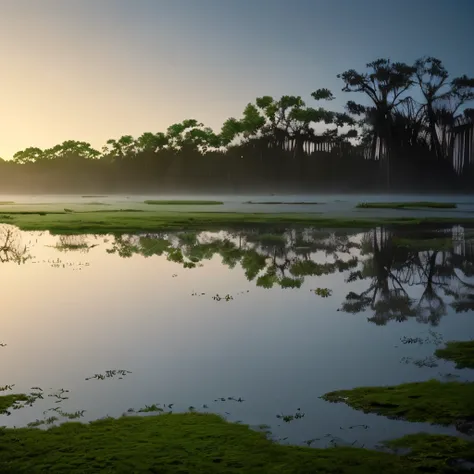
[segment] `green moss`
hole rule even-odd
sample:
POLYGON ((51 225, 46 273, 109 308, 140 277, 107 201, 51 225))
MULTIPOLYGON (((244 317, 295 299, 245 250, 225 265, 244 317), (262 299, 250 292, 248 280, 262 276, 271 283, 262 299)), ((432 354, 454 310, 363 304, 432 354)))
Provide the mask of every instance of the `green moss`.
POLYGON ((147 200, 143 203, 151 205, 222 205, 223 203, 222 201, 202 200, 147 200))
POLYGON ((419 434, 409 435, 398 439, 385 442, 384 445, 393 449, 408 449, 411 451, 403 457, 409 460, 415 468, 423 472, 460 472, 455 469, 459 467, 460 461, 474 461, 474 443, 456 437, 443 435, 433 435, 422 433, 419 434))
MULTIPOLYGON (((87 424, 70 422, 44 430, 32 428, 2 429, 0 433, 0 472, 22 472, 81 473, 106 472, 214 473, 231 472, 242 473, 356 473, 381 472, 385 474, 421 472, 431 459, 425 461, 418 453, 425 453, 431 442, 429 437, 408 439, 402 442, 415 445, 417 455, 399 456, 394 454, 349 447, 318 449, 279 445, 266 438, 265 434, 250 430, 246 425, 229 423, 216 415, 193 413, 137 417, 129 416, 118 419, 108 418, 87 424)), ((469 444, 457 442, 453 455, 462 455, 469 444)), ((447 457, 450 453, 441 445, 437 454, 445 452, 447 457)), ((445 437, 446 446, 452 446, 455 442, 445 437)))
POLYGON ((4 414, 18 402, 25 401, 29 401, 28 397, 24 394, 11 394, 7 395, 1 395, 0 398, 0 414, 4 414))
POLYGON ((446 209, 453 209, 457 208, 456 203, 432 202, 425 202, 422 201, 418 202, 384 202, 362 203, 357 204, 356 208, 373 209, 407 209, 411 208, 418 209, 423 208, 446 209))
POLYGON ((469 341, 448 341, 445 348, 437 349, 434 354, 439 358, 455 362, 457 369, 468 368, 474 369, 474 340, 469 341))
POLYGON ((422 382, 402 384, 397 386, 373 387, 360 387, 350 390, 343 390, 327 393, 321 398, 334 403, 343 402, 355 409, 368 413, 374 413, 396 419, 402 419, 413 422, 427 422, 435 424, 447 425, 456 424, 465 420, 474 420, 474 383, 446 382, 441 382, 436 379, 422 382))
POLYGON ((0 222, 16 225, 23 230, 48 230, 55 234, 108 233, 120 233, 144 231, 173 230, 211 230, 215 228, 238 226, 267 225, 271 226, 302 225, 324 228, 346 228, 361 229, 382 225, 398 227, 457 225, 474 226, 474 219, 428 218, 404 218, 392 219, 374 218, 370 219, 358 218, 327 218, 311 213, 243 213, 221 212, 165 212, 125 209, 123 210, 108 210, 77 212, 69 213, 57 211, 46 212, 42 211, 3 212, 0 216, 0 222))

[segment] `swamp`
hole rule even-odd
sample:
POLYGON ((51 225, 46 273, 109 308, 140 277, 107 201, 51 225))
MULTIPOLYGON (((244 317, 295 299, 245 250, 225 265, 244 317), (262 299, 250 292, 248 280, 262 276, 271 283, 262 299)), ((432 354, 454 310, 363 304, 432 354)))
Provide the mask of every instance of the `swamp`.
MULTIPOLYGON (((237 214, 228 222, 220 211, 187 213, 183 222, 172 212, 154 211, 161 221, 155 230, 130 231, 149 204, 135 200, 128 209, 84 210, 75 202, 55 211, 53 204, 2 210, 0 229, 0 270, 3 274, 5 306, 8 310, 1 332, 0 465, 2 472, 87 472, 139 468, 147 472, 180 472, 205 470, 212 472, 306 472, 315 468, 328 473, 337 462, 341 472, 426 472, 461 472, 474 466, 474 395, 473 388, 474 232, 471 225, 440 218, 438 225, 416 213, 417 222, 409 220, 376 225, 365 219, 327 220, 328 227, 310 223, 319 217, 309 213, 278 225, 278 214, 237 214), (93 214, 108 215, 109 228, 104 228, 93 214), (69 445, 67 451, 54 452, 61 443, 69 445), (183 448, 189 453, 185 459, 179 454, 183 448), (121 216, 114 230, 114 215, 121 216)), ((159 206, 170 210, 175 200, 159 206)))

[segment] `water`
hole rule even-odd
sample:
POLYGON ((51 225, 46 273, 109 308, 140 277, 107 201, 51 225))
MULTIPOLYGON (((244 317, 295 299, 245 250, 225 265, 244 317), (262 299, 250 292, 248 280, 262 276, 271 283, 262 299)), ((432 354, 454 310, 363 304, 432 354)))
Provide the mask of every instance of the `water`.
POLYGON ((0 355, 0 384, 15 384, 13 392, 31 392, 32 387, 42 387, 44 399, 1 418, 0 425, 21 426, 56 413, 48 410, 60 407, 65 413, 85 409, 83 421, 121 414, 153 404, 171 404, 174 411, 185 411, 191 406, 200 411, 211 411, 252 426, 268 425, 275 439, 296 445, 317 438, 311 446, 327 446, 333 443, 372 446, 385 439, 421 431, 456 434, 454 428, 402 422, 357 412, 346 406, 323 401, 319 397, 329 391, 367 385, 389 385, 431 379, 473 380, 471 372, 455 369, 453 363, 431 359, 441 341, 474 338, 472 286, 474 282, 474 243, 472 235, 457 226, 438 236, 452 238, 450 247, 433 255, 430 250, 410 251, 394 244, 401 236, 385 231, 337 231, 288 229, 284 232, 253 229, 216 232, 115 236, 52 236, 46 232, 21 232, 12 226, 0 226, 0 274, 3 285, 3 309, 0 355), (86 379, 109 370, 128 371, 103 379, 86 379), (424 344, 403 344, 403 337, 422 337, 424 344), (304 413, 304 417, 285 423, 280 416, 304 413), (311 291, 318 288, 331 290, 326 298, 311 291))

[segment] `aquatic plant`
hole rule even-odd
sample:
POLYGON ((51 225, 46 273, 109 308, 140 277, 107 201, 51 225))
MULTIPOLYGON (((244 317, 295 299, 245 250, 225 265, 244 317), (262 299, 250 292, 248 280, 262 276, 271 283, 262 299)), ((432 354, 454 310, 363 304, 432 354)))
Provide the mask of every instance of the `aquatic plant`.
POLYGON ((310 291, 314 292, 316 295, 326 298, 332 295, 332 290, 325 288, 318 288, 310 291))

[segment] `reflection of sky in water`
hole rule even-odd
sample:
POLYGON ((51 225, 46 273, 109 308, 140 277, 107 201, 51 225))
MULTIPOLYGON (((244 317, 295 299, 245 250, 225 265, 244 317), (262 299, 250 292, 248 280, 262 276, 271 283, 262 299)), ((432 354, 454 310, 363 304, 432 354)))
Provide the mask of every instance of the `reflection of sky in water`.
MULTIPOLYGON (((404 336, 429 336, 430 325, 417 323, 414 317, 403 323, 390 322, 384 327, 366 321, 374 311, 350 314, 338 310, 349 291, 360 293, 369 287, 369 279, 346 284, 347 271, 321 276, 307 276, 300 289, 260 288, 247 280, 239 263, 233 270, 221 264, 221 256, 215 256, 194 269, 186 269, 162 256, 121 258, 104 250, 112 248, 114 236, 77 238, 68 242, 96 245, 87 251, 59 251, 54 247, 61 239, 46 233, 22 233, 16 246, 28 245, 33 259, 21 265, 10 263, 0 264, 4 308, 0 341, 9 345, 1 349, 0 384, 15 384, 15 392, 26 391, 35 386, 42 387, 46 393, 63 388, 70 390, 70 398, 60 405, 64 411, 86 410, 86 420, 108 415, 118 416, 131 407, 138 408, 155 403, 174 403, 176 411, 207 404, 209 409, 251 425, 268 424, 276 435, 298 443, 330 433, 349 441, 371 444, 382 439, 422 430, 452 433, 451 429, 399 422, 357 412, 343 405, 332 405, 317 398, 327 391, 365 385, 381 385, 430 379, 447 372, 460 374, 464 380, 470 372, 455 371, 452 364, 440 361, 438 367, 430 368, 401 363, 401 357, 422 358, 433 355, 434 344, 402 345, 399 339, 404 336), (110 369, 132 370, 124 379, 89 380, 85 378, 110 369), (294 414, 299 407, 305 414, 305 418, 286 424, 276 418, 277 413, 294 414), (331 297, 322 298, 309 291, 318 287, 332 289, 331 297), (244 402, 214 402, 219 397, 243 397, 244 402), (212 300, 214 294, 234 296, 230 302, 212 300), (347 427, 367 423, 368 429, 347 427)), ((455 313, 448 305, 446 314, 435 329, 447 340, 474 337, 473 312, 455 313)), ((54 398, 46 396, 33 407, 16 411, 9 417, 2 416, 1 424, 9 426, 25 424, 43 416, 42 411, 56 406, 54 398)), ((412 298, 420 298, 423 289, 417 286, 404 285, 412 298)), ((323 263, 327 260, 323 251, 312 255, 313 261, 323 263)), ((351 240, 360 243, 360 234, 351 240)))

